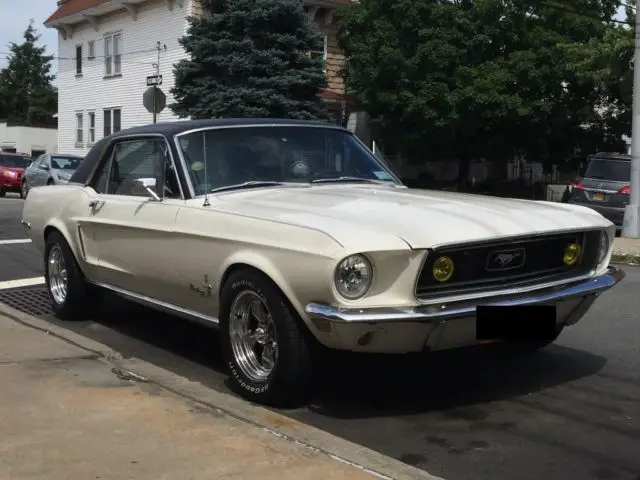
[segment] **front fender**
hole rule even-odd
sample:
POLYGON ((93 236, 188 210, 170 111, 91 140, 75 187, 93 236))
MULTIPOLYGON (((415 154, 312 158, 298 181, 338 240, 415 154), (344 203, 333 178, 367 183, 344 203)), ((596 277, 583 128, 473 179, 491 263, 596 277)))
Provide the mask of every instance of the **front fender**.
MULTIPOLYGON (((331 286, 332 272, 334 261, 329 258, 303 252, 283 251, 273 251, 268 254, 245 248, 235 252, 225 259, 220 268, 218 278, 223 279, 233 266, 247 265, 261 271, 275 283, 287 298, 302 319, 307 321, 304 306, 313 298, 328 298, 331 294, 331 286)), ((222 288, 222 282, 218 287, 220 292, 222 288)))

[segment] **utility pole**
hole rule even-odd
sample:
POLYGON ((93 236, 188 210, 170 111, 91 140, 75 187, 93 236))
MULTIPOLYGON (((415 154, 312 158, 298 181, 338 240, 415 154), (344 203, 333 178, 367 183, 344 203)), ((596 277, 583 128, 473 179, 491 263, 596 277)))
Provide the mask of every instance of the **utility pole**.
POLYGON ((623 237, 634 238, 640 238, 640 128, 640 0, 636 0, 635 19, 635 36, 633 85, 632 118, 631 157, 630 198, 630 202, 625 208, 622 235, 623 237))
MULTIPOLYGON (((161 42, 157 40, 157 48, 156 46, 157 54, 157 60, 155 64, 155 74, 156 78, 159 78, 160 70, 160 62, 161 42)), ((156 95, 158 87, 155 84, 153 87, 153 123, 155 124, 157 121, 157 114, 156 110, 157 100, 156 95)), ((636 0, 639 1, 640 3, 640 0, 636 0)))

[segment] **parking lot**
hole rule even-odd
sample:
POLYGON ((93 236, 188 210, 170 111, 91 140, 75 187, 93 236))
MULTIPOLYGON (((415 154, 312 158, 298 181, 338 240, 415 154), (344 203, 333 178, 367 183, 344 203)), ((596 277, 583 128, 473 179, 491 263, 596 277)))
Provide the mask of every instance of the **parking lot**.
MULTIPOLYGON (((640 302, 640 268, 626 266, 627 278, 615 289, 603 295, 580 324, 564 332, 556 344, 528 359, 507 362, 481 351, 453 352, 425 358, 389 358, 337 355, 327 358, 311 406, 281 413, 450 480, 475 479, 561 480, 572 479, 640 479, 640 302)), ((137 357, 216 390, 228 393, 226 374, 217 351, 217 332, 111 297, 94 320, 62 325, 50 314, 42 277, 42 259, 26 239, 20 224, 22 200, 10 196, 0 200, 0 301, 111 347, 125 356, 137 357)))

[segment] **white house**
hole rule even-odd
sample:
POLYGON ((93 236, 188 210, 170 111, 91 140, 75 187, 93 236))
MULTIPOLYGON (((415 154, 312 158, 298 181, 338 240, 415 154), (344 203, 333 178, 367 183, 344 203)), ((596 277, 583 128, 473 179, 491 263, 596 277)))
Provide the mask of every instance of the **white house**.
POLYGON ((0 121, 0 151, 7 152, 11 152, 26 153, 36 157, 44 153, 53 153, 57 152, 57 129, 53 127, 46 128, 42 127, 27 126, 0 121))
MULTIPOLYGON (((165 93, 168 105, 174 101, 170 93, 173 83, 173 65, 186 55, 177 40, 186 32, 187 24, 186 17, 192 14, 197 1, 187 0, 58 0, 58 9, 45 21, 45 26, 58 29, 58 151, 65 153, 84 154, 99 139, 121 129, 151 123, 154 116, 143 107, 143 95, 147 87, 147 78, 158 73, 162 76, 161 90, 165 93)), ((176 119, 168 107, 158 114, 157 121, 176 119)))
MULTIPOLYGON (((57 29, 59 33, 58 60, 58 148, 60 152, 83 154, 99 139, 118 130, 151 123, 154 116, 143 107, 143 95, 147 87, 147 78, 159 73, 162 77, 161 88, 167 98, 167 105, 175 101, 169 93, 174 84, 173 65, 187 55, 177 41, 187 32, 187 16, 201 13, 200 0, 58 0, 58 8, 45 22, 46 27, 57 29)), ((338 47, 336 37, 337 27, 333 14, 335 9, 350 4, 351 0, 304 0, 309 15, 324 35, 324 47, 322 51, 308 53, 323 56, 329 87, 320 94, 338 116, 344 105, 349 103, 339 71, 345 57, 338 47)), ((368 142, 367 132, 361 128, 367 122, 363 112, 351 111, 348 126, 368 142)), ((168 107, 157 116, 157 121, 177 120, 168 107)))

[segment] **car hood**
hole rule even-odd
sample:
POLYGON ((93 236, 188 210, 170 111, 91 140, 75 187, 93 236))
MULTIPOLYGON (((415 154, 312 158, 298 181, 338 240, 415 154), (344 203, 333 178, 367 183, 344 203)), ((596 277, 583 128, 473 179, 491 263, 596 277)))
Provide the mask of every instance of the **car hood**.
POLYGON ((345 246, 360 242, 368 244, 367 237, 376 234, 381 237, 395 236, 413 248, 426 248, 455 243, 583 228, 608 227, 613 224, 590 208, 561 203, 534 201, 437 191, 380 186, 333 185, 325 186, 272 188, 239 192, 230 192, 218 196, 219 203, 212 203, 218 210, 312 228, 325 232, 345 246))

